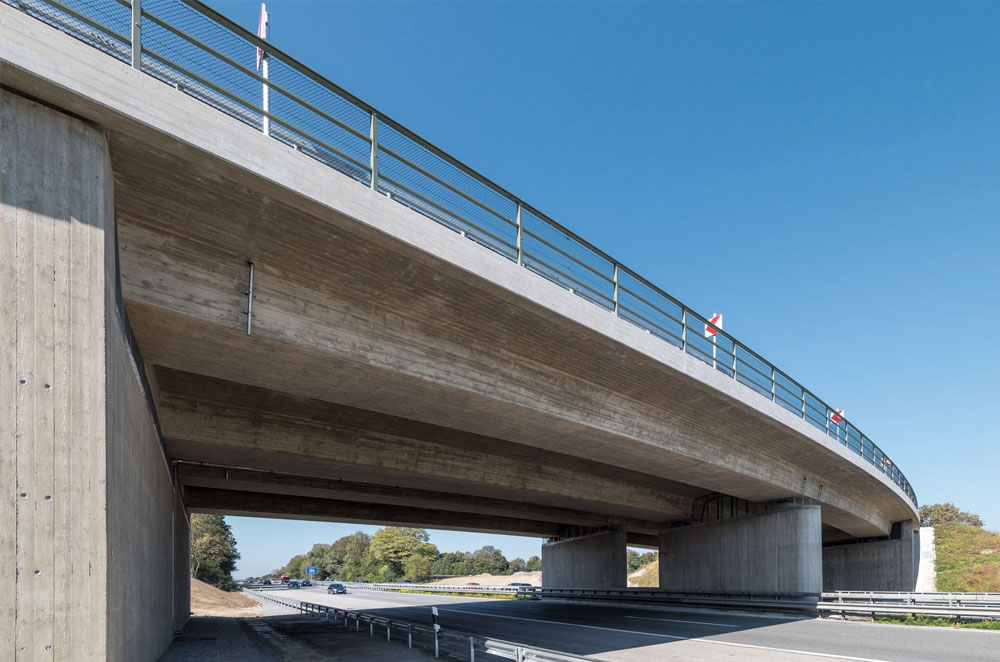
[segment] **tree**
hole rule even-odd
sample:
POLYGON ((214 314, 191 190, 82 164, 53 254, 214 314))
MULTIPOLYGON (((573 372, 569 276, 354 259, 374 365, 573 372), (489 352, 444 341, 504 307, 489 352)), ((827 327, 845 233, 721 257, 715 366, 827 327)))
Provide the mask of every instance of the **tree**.
POLYGON ((472 559, 473 567, 476 574, 488 573, 495 575, 501 575, 506 573, 509 564, 502 551, 490 545, 487 545, 472 553, 472 559))
POLYGON ((526 562, 521 558, 519 557, 514 559, 509 562, 508 571, 509 574, 525 571, 526 567, 526 562))
POLYGON ((939 524, 952 522, 969 525, 981 528, 985 525, 979 515, 961 511, 953 504, 949 503, 926 505, 919 507, 919 517, 922 526, 935 526, 939 524))
POLYGON ((531 556, 528 560, 526 564, 526 570, 530 572, 541 571, 542 567, 541 559, 537 556, 531 556))
POLYGON ((373 561, 370 556, 371 535, 358 531, 350 535, 340 538, 331 545, 324 558, 323 563, 324 572, 331 577, 349 580, 370 579, 368 573, 373 561))
POLYGON ((414 554, 407 559, 403 565, 404 577, 414 582, 424 582, 430 577, 431 573, 432 562, 429 557, 418 554, 414 554))
POLYGON ((431 573, 435 575, 466 575, 473 574, 474 570, 469 554, 462 552, 448 552, 440 555, 433 563, 431 573))
MULTIPOLYGON (((376 574, 378 581, 392 581, 404 575, 404 564, 413 556, 420 556, 432 560, 438 556, 437 547, 429 543, 429 535, 425 529, 404 527, 384 527, 372 536, 369 550, 372 558, 377 563, 376 574)), ((429 574, 430 566, 426 572, 429 574)))
POLYGON ((192 577, 226 590, 232 583, 232 573, 240 556, 236 548, 236 542, 230 527, 222 516, 195 513, 191 517, 190 544, 190 571, 192 577))
POLYGON ((630 574, 642 567, 656 560, 657 558, 657 552, 648 552, 641 554, 629 548, 626 559, 627 571, 630 574))

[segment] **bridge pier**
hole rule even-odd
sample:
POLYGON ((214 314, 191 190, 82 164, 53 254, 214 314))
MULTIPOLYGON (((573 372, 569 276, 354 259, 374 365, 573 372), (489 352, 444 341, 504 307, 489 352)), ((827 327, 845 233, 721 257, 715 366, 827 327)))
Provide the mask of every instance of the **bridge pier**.
POLYGON ((783 504, 760 512, 668 529, 661 533, 659 559, 660 589, 682 592, 743 593, 750 594, 801 593, 818 593, 822 590, 821 535, 820 506, 808 504, 783 504))
POLYGON ((600 588, 624 588, 627 582, 626 555, 626 534, 624 528, 616 527, 608 530, 562 538, 544 543, 542 547, 542 577, 544 586, 550 588, 575 587, 600 588))
POLYGON ((876 540, 866 539, 837 542, 823 547, 823 587, 825 591, 852 590, 913 592, 915 588, 920 556, 920 537, 914 534, 914 524, 911 520, 893 523, 889 536, 876 540))
POLYGON ((105 132, 85 122, 9 92, 0 89, 0 337, 5 348, 0 353, 0 520, 0 569, 16 572, 16 579, 0 593, 0 659, 18 662, 33 660, 155 660, 188 617, 188 519, 163 451, 142 363, 119 297, 113 181, 105 132))

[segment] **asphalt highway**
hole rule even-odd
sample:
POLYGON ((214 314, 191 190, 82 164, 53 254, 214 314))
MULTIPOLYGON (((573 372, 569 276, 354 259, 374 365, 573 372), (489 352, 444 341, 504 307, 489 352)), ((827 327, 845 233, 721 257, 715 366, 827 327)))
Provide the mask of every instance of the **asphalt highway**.
POLYGON ((666 610, 654 608, 594 605, 553 601, 498 600, 384 592, 352 591, 345 595, 328 595, 323 587, 281 593, 281 597, 369 612, 401 620, 430 623, 430 605, 439 607, 442 627, 616 662, 639 662, 677 660, 687 662, 731 661, 736 662, 820 662, 824 660, 851 660, 859 662, 1000 662, 1000 632, 945 628, 890 625, 822 619, 787 619, 719 612, 666 610))

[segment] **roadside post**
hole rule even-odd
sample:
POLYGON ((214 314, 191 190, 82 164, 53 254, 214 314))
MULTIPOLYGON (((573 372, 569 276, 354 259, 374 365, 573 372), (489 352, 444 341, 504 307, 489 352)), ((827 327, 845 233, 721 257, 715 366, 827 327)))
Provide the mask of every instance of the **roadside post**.
POLYGON ((439 634, 441 627, 438 621, 439 617, 439 613, 437 607, 431 607, 432 615, 432 619, 434 634, 434 642, 435 658, 439 658, 439 634))

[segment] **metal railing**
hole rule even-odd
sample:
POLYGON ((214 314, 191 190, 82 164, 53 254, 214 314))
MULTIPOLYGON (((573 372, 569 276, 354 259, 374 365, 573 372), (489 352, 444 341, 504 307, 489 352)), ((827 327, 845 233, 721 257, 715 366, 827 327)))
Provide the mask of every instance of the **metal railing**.
POLYGON ((553 282, 716 369, 816 427, 864 459, 898 485, 916 506, 916 495, 904 475, 879 447, 827 404, 775 366, 675 298, 514 195, 330 81, 197 0, 0 0, 25 12, 259 130, 553 282), (268 60, 267 77, 257 70, 257 48, 268 60))
POLYGON ((921 593, 891 592, 838 591, 823 593, 817 608, 822 613, 874 615, 924 615, 955 619, 992 620, 1000 618, 1000 593, 921 593))
POLYGON ((430 623, 417 623, 364 612, 337 608, 325 605, 293 600, 247 590, 246 592, 263 599, 295 609, 304 614, 311 614, 327 620, 333 626, 343 625, 344 629, 349 630, 353 624, 355 632, 367 631, 370 637, 384 633, 386 642, 391 642, 394 631, 405 637, 409 648, 413 647, 415 634, 431 640, 435 657, 440 657, 442 646, 447 644, 467 654, 471 662, 475 662, 477 652, 520 662, 564 662, 591 661, 595 659, 522 644, 440 627, 430 623))
POLYGON ((483 586, 426 584, 408 583, 382 583, 344 582, 344 585, 355 590, 380 591, 410 591, 450 593, 499 594, 512 594, 517 595, 532 591, 535 587, 497 586, 483 586))

